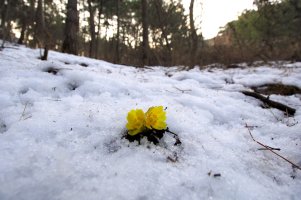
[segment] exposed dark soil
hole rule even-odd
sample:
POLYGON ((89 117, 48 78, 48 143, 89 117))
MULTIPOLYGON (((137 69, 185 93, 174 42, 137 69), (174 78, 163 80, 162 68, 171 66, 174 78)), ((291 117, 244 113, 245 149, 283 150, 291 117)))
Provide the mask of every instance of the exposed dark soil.
POLYGON ((57 75, 57 73, 58 73, 60 69, 53 67, 49 67, 43 70, 45 72, 51 73, 49 74, 57 75))
POLYGON ((256 87, 252 87, 253 90, 258 93, 266 95, 270 95, 275 94, 287 96, 297 94, 301 94, 301 89, 295 86, 290 85, 276 84, 268 84, 264 85, 256 87))

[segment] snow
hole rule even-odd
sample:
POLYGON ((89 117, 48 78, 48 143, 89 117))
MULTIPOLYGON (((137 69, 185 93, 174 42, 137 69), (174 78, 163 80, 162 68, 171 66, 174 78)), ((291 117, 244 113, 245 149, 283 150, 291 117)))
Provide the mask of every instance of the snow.
POLYGON ((273 147, 281 148, 280 154, 301 166, 301 94, 290 96, 271 95, 271 99, 284 103, 296 109, 295 117, 286 117, 281 111, 274 109, 263 109, 259 100, 242 95, 241 90, 248 90, 250 86, 256 86, 268 83, 278 83, 291 84, 301 88, 301 63, 287 63, 280 66, 265 66, 222 70, 215 68, 202 70, 198 68, 183 72, 179 67, 166 68, 162 67, 137 68, 112 64, 102 61, 50 51, 48 62, 39 60, 39 50, 12 45, 0 52, 0 200, 16 199, 20 200, 51 199, 92 199, 240 199, 301 199, 301 170, 293 169, 291 165, 268 151, 259 151, 260 146, 252 140, 245 125, 254 126, 251 130, 255 138, 263 143, 273 147), (159 147, 142 140, 141 146, 121 138, 125 130, 127 112, 133 109, 140 108, 146 111, 149 107, 159 105, 167 106, 167 123, 170 130, 178 134, 182 142, 181 147, 174 147, 170 138, 166 135, 159 147), (176 163, 167 158, 172 157, 176 151, 178 158, 176 163), (56 74, 48 73, 50 69, 55 69, 56 74))

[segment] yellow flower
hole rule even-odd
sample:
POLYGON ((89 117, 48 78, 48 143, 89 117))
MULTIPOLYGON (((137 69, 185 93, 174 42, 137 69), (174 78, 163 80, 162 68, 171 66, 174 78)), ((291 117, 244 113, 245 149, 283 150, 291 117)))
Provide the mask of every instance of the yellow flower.
POLYGON ((137 110, 131 110, 128 114, 127 118, 128 122, 126 126, 126 127, 128 130, 128 134, 132 136, 136 135, 136 134, 140 133, 144 130, 145 116, 144 111, 140 109, 135 109, 137 110))
POLYGON ((146 113, 145 122, 145 126, 149 129, 163 130, 166 129, 167 125, 165 121, 166 119, 166 113, 163 108, 163 106, 158 106, 154 107, 150 107, 146 113))

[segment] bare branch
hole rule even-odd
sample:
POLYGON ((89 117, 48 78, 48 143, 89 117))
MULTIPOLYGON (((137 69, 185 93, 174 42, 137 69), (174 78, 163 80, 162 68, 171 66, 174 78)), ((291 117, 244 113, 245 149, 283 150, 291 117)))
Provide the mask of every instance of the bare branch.
POLYGON ((274 148, 273 148, 266 145, 256 140, 253 136, 250 129, 250 125, 249 127, 246 123, 245 127, 247 128, 250 135, 253 141, 265 148, 267 150, 271 152, 284 160, 292 165, 293 167, 298 169, 301 170, 301 167, 289 160, 276 152, 273 150, 279 150, 274 148))
POLYGON ((242 91, 243 94, 249 96, 253 97, 260 100, 265 103, 271 107, 276 108, 280 110, 293 116, 294 115, 296 111, 295 109, 281 103, 274 101, 270 100, 269 98, 262 95, 258 93, 249 91, 242 91))

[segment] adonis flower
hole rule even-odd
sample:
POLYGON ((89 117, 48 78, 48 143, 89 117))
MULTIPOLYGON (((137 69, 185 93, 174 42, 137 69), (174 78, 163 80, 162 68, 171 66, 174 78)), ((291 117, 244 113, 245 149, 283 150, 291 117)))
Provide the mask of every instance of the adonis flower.
POLYGON ((128 130, 128 134, 132 136, 136 135, 136 134, 140 133, 144 130, 145 116, 144 111, 140 109, 135 109, 137 110, 131 110, 128 114, 127 118, 128 122, 126 126, 126 127, 128 130))
POLYGON ((163 106, 158 106, 154 107, 150 107, 146 113, 145 116, 145 126, 149 129, 164 130, 167 128, 166 119, 166 113, 163 108, 163 106))
POLYGON ((159 144, 165 133, 169 133, 175 140, 174 146, 181 145, 180 137, 175 133, 170 131, 166 123, 166 113, 163 106, 153 106, 155 107, 150 107, 146 113, 143 112, 143 110, 139 109, 129 111, 127 118, 128 123, 126 125, 127 130, 122 138, 129 139, 127 140, 131 142, 138 141, 138 144, 140 144, 140 139, 144 138, 156 145, 159 144))

